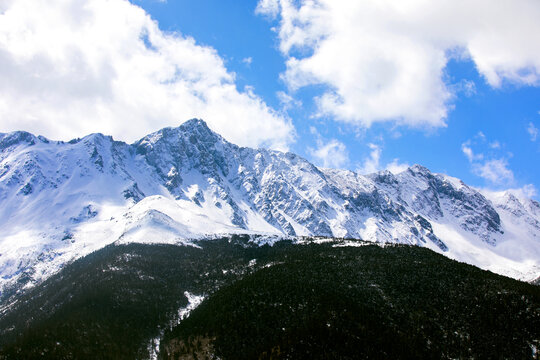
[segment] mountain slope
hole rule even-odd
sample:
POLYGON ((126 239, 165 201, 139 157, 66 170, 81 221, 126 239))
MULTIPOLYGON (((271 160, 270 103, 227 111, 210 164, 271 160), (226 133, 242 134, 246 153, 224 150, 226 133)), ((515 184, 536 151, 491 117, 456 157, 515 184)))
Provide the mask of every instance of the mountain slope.
POLYGON ((519 198, 511 194, 483 194, 456 179, 416 165, 399 174, 382 172, 365 176, 349 171, 318 168, 296 154, 238 147, 210 130, 202 120, 193 119, 176 128, 166 128, 149 135, 130 145, 100 134, 94 134, 67 142, 53 141, 24 132, 0 134, 0 285, 2 296, 45 279, 70 261, 117 241, 123 243, 138 242, 191 244, 191 239, 237 233, 264 235, 270 237, 311 235, 362 239, 378 243, 392 242, 424 246, 456 259, 520 279, 531 280, 540 276, 540 205, 533 200, 519 198))
POLYGON ((272 246, 253 244, 248 236, 233 236, 229 238, 195 240, 192 246, 133 244, 108 246, 73 262, 56 274, 18 297, 16 302, 0 310, 0 359, 139 359, 158 358, 173 358, 177 355, 201 355, 204 351, 226 359, 278 358, 529 358, 540 345, 540 288, 450 260, 425 248, 401 245, 380 247, 356 240, 351 247, 343 240, 322 241, 306 238, 301 245, 281 240, 272 246))
POLYGON ((454 262, 423 248, 397 245, 383 248, 374 246, 350 247, 336 247, 328 244, 308 245, 289 249, 286 259, 245 276, 240 280, 217 291, 192 312, 189 317, 170 331, 166 331, 161 343, 160 358, 171 359, 207 354, 209 358, 232 359, 293 359, 300 358, 323 359, 429 359, 484 358, 534 358, 539 341, 540 314, 537 307, 540 288, 482 271, 471 266, 454 262))

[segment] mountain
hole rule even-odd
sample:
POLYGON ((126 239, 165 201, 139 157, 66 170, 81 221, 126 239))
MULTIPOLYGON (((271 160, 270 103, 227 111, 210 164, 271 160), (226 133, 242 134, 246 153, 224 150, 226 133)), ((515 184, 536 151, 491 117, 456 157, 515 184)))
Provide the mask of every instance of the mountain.
POLYGON ((365 242, 344 240, 322 241, 306 238, 300 244, 284 241, 258 246, 246 235, 234 235, 226 238, 194 240, 191 246, 134 243, 107 246, 67 265, 60 271, 17 297, 17 301, 0 312, 0 359, 308 359, 467 359, 471 358, 536 359, 540 346, 540 287, 481 270, 476 267, 451 260, 426 248, 405 245, 377 246, 365 242))
POLYGON ((314 236, 359 239, 380 243, 398 243, 424 246, 454 259, 502 274, 529 281, 540 277, 540 203, 511 193, 483 193, 450 176, 432 173, 422 166, 415 165, 398 174, 385 171, 365 176, 351 171, 318 168, 298 155, 263 149, 243 148, 230 143, 211 130, 203 120, 193 119, 176 128, 166 128, 146 136, 130 145, 100 134, 94 134, 67 142, 54 141, 25 132, 0 134, 0 285, 3 299, 44 280, 72 261, 108 245, 137 242, 194 245, 194 240, 226 234, 249 234, 261 242, 272 242, 280 238, 300 239, 304 236, 314 236))

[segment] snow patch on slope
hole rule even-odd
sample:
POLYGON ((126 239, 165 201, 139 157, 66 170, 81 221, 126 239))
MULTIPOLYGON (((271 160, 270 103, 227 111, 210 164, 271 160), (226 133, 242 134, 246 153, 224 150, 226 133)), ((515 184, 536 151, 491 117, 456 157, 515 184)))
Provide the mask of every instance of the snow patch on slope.
POLYGON ((166 243, 192 246, 195 239, 213 238, 227 234, 249 234, 258 243, 272 243, 280 239, 307 236, 339 237, 365 240, 382 244, 389 242, 425 246, 458 260, 467 262, 499 273, 526 280, 540 277, 540 204, 512 192, 490 193, 471 188, 458 179, 441 174, 434 174, 418 164, 396 175, 385 171, 365 176, 346 170, 320 169, 295 154, 237 147, 214 133, 200 120, 191 120, 176 128, 165 128, 131 145, 114 141, 111 137, 95 134, 66 143, 53 141, 24 132, 4 134, 0 139, 0 289, 16 283, 31 285, 42 280, 61 269, 66 263, 113 243, 166 243))

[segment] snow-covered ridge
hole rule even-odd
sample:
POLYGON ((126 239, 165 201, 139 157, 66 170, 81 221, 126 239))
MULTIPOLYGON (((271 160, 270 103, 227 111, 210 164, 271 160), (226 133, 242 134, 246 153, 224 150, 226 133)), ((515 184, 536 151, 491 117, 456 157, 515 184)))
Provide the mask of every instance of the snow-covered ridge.
POLYGON ((190 245, 190 239, 234 233, 297 236, 312 235, 357 238, 375 242, 396 242, 425 246, 454 258, 500 273, 527 280, 540 276, 540 205, 535 201, 507 193, 500 194, 482 193, 449 176, 432 173, 422 166, 416 165, 399 174, 381 172, 365 176, 349 171, 318 168, 296 154, 238 147, 210 130, 204 121, 193 119, 176 128, 164 128, 130 145, 100 134, 94 134, 68 142, 52 141, 23 131, 0 135, 0 287, 17 283, 32 284, 54 273, 67 262, 114 242, 164 242, 190 245))

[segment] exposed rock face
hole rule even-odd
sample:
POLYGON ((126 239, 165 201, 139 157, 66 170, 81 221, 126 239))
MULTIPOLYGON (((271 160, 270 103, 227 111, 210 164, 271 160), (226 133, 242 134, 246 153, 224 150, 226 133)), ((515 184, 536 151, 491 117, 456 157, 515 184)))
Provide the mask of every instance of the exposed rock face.
POLYGON ((230 143, 209 129, 204 121, 193 119, 176 128, 164 128, 130 145, 100 134, 94 134, 65 143, 53 141, 24 132, 0 134, 0 240, 0 271, 3 284, 12 284, 22 278, 36 281, 50 275, 66 262, 115 241, 145 241, 137 231, 152 223, 153 241, 173 242, 210 234, 239 232, 293 236, 311 235, 356 238, 377 242, 396 242, 427 246, 455 258, 501 272, 523 277, 540 275, 540 254, 521 268, 527 258, 513 252, 510 257, 505 250, 510 242, 524 254, 534 247, 533 256, 540 251, 540 204, 508 194, 488 199, 478 191, 449 176, 433 173, 418 164, 397 175, 386 171, 364 176, 350 171, 318 168, 297 155, 262 149, 242 148, 230 143), (488 251, 511 262, 496 261, 496 266, 486 261, 488 251))

